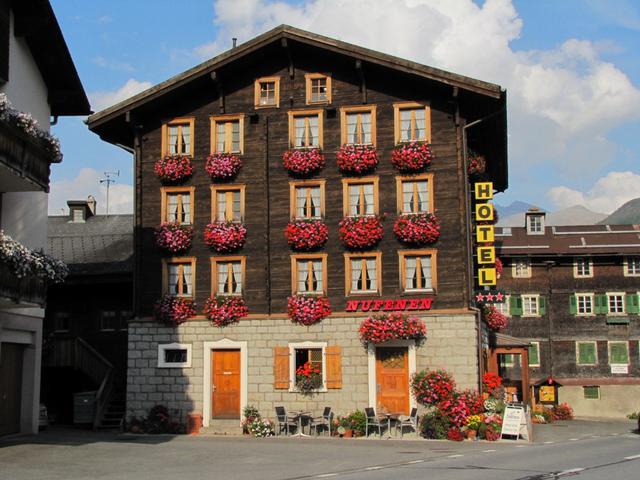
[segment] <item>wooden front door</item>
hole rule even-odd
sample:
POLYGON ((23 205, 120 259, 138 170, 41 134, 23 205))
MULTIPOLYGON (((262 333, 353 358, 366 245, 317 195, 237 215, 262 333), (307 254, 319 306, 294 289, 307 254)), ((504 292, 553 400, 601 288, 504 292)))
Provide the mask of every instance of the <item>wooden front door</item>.
POLYGON ((231 419, 240 418, 240 350, 213 350, 211 357, 212 387, 211 414, 212 418, 226 418, 231 419))
POLYGON ((0 436, 20 432, 21 393, 23 364, 23 356, 24 348, 21 344, 3 343, 0 348, 0 436))
POLYGON ((408 347, 376 347, 376 389, 377 393, 376 397, 378 409, 383 408, 389 413, 394 413, 409 414, 409 383, 408 360, 408 347))

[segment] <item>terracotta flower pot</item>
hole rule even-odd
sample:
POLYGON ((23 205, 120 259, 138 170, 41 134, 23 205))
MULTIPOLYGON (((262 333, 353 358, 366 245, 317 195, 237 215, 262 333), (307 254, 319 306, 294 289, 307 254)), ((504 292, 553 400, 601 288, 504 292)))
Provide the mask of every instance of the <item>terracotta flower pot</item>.
POLYGON ((345 438, 349 438, 353 437, 353 430, 351 429, 346 429, 344 434, 343 437, 345 438))
POLYGON ((475 440, 477 437, 477 431, 473 429, 470 429, 466 431, 466 435, 467 439, 471 440, 475 440))

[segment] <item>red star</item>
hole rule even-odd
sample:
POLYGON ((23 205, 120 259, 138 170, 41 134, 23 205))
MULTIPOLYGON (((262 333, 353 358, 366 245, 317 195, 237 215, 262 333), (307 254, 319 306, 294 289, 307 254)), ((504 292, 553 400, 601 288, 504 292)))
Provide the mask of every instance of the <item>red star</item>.
POLYGON ((496 294, 495 298, 497 302, 502 302, 504 299, 504 295, 500 292, 496 294))
POLYGON ((478 293, 475 298, 476 298, 477 303, 478 302, 483 302, 484 300, 484 295, 480 293, 478 293))
POLYGON ((485 296, 488 303, 489 302, 493 302, 494 298, 494 295, 490 293, 485 296))

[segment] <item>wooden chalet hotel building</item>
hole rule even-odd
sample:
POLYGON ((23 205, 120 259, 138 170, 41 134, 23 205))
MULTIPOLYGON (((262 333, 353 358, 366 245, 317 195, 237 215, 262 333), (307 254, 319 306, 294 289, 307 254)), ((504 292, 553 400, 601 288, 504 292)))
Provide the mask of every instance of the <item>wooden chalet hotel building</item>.
POLYGON ((316 412, 328 404, 339 414, 375 405, 396 412, 407 412, 413 402, 409 389, 410 373, 426 368, 445 367, 462 387, 476 388, 479 376, 479 319, 470 306, 472 284, 470 215, 465 144, 491 159, 488 173, 497 189, 506 189, 506 94, 499 86, 457 75, 282 25, 127 100, 89 117, 89 128, 107 142, 132 150, 135 160, 136 184, 135 221, 135 318, 129 325, 128 415, 141 415, 158 402, 182 413, 203 412, 205 426, 223 429, 227 419, 239 419, 243 405, 256 405, 264 415, 272 416, 276 405, 316 412), (361 321, 372 314, 399 308, 423 318, 428 330, 426 343, 406 340, 363 346, 358 332, 361 321), (399 213, 436 212, 442 228, 437 242, 413 247, 399 242, 392 229, 399 213), (339 238, 339 224, 344 217, 372 218, 381 215, 384 235, 380 242, 366 249, 348 249, 339 238), (313 251, 297 251, 290 247, 284 233, 290 220, 320 218, 328 228, 328 241, 313 251), (326 295, 332 314, 309 327, 291 322, 287 315, 287 298, 296 294, 326 295), (390 163, 394 146, 413 141, 430 142, 434 158, 430 166, 415 174, 401 173, 390 163), (241 296, 248 308, 249 315, 223 328, 211 325, 202 312, 209 296, 241 296), (205 241, 205 227, 212 221, 231 221, 246 226, 246 244, 228 253, 217 253, 205 241), (154 305, 165 292, 196 300, 196 315, 175 327, 154 320, 154 305), (154 231, 161 222, 177 220, 194 227, 191 248, 178 254, 165 253, 155 244, 154 231), (347 174, 337 167, 336 152, 345 144, 369 145, 377 150, 378 165, 364 172, 347 174), (307 148, 320 148, 327 164, 307 175, 293 175, 283 165, 283 153, 307 148), (153 168, 162 156, 179 154, 191 158, 193 175, 182 181, 163 185, 153 168), (204 167, 208 155, 233 152, 243 163, 238 173, 225 181, 211 179, 204 167), (321 370, 322 383, 313 395, 304 395, 296 389, 295 371, 307 361, 321 370))

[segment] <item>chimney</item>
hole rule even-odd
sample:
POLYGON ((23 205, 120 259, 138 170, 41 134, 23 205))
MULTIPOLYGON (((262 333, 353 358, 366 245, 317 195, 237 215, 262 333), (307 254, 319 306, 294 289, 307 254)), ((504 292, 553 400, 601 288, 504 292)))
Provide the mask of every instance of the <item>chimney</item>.
POLYGON ((237 39, 238 38, 234 37, 232 39, 232 48, 236 48, 237 44, 237 39))
POLYGON ((95 216, 96 214, 97 203, 95 199, 91 194, 87 198, 87 206, 91 213, 91 215, 95 216))
POLYGON ((538 208, 536 207, 531 207, 525 214, 525 224, 526 230, 528 235, 545 235, 545 221, 546 213, 538 208))

